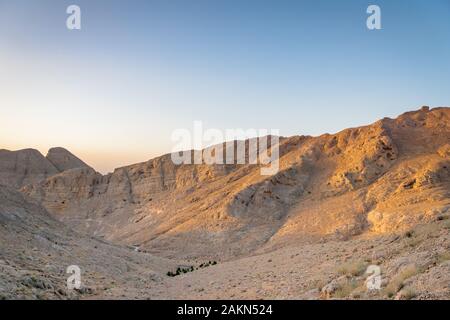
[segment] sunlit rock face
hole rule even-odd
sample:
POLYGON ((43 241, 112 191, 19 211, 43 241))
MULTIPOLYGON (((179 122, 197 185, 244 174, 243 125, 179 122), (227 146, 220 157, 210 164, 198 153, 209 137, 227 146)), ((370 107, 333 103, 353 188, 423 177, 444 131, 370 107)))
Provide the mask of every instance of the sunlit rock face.
POLYGON ((59 147, 51 148, 48 152, 46 158, 61 172, 72 169, 79 168, 85 168, 89 167, 89 166, 66 149, 59 147))
POLYGON ((144 162, 117 169, 113 173, 103 176, 88 167, 67 170, 26 186, 23 191, 44 205, 51 213, 75 228, 119 243, 134 244, 176 256, 180 255, 193 256, 213 254, 232 256, 253 252, 258 249, 327 238, 344 239, 364 234, 394 232, 407 229, 422 221, 432 220, 436 212, 442 212, 449 204, 449 164, 448 147, 450 139, 450 108, 422 109, 401 115, 395 119, 386 118, 369 125, 315 137, 298 136, 280 139, 280 170, 273 176, 262 176, 259 165, 174 165, 169 154, 144 162))

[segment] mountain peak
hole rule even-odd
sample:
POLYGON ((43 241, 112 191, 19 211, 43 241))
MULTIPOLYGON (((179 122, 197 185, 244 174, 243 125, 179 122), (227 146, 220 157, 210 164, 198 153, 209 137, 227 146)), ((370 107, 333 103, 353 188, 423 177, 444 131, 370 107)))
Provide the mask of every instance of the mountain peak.
POLYGON ((90 168, 87 164, 66 149, 61 147, 54 147, 49 150, 46 157, 60 172, 72 169, 79 168, 90 168))

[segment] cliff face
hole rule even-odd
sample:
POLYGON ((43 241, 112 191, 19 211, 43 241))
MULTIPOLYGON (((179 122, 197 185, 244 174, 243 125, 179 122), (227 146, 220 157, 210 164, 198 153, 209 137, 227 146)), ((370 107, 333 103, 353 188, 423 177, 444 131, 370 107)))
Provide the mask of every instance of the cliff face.
POLYGON ((56 147, 49 150, 47 154, 46 159, 50 162, 57 168, 59 172, 61 172, 72 169, 79 168, 85 168, 89 167, 88 165, 67 150, 60 147, 56 147))
POLYGON ((4 150, 0 150, 0 183, 15 189, 19 188, 28 184, 36 183, 46 178, 64 171, 75 168, 88 168, 86 164, 77 158, 68 151, 62 148, 53 148, 49 150, 47 157, 44 157, 38 150, 32 149, 27 149, 15 151, 4 150))
POLYGON ((335 239, 405 230, 421 221, 426 221, 447 210, 450 204, 450 158, 450 108, 423 109, 401 115, 396 119, 383 119, 371 125, 349 129, 332 135, 328 134, 317 137, 293 137, 280 139, 280 171, 272 176, 261 176, 259 165, 173 165, 169 154, 143 163, 117 169, 111 174, 103 176, 88 168, 69 170, 23 187, 23 192, 39 201, 53 214, 73 227, 114 241, 138 245, 168 256, 231 256, 299 242, 326 238, 335 239))
POLYGON ((0 183, 14 188, 18 188, 24 185, 36 182, 59 172, 57 168, 44 157, 39 151, 32 149, 27 149, 16 151, 0 150, 0 183))

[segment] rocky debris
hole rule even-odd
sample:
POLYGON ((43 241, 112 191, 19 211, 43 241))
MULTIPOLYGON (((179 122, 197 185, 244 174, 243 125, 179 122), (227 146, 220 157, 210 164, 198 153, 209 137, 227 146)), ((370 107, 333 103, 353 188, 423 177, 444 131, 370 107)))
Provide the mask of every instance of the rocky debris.
POLYGON ((343 283, 347 282, 349 278, 345 275, 333 280, 324 286, 321 290, 321 297, 327 299, 331 298, 336 291, 340 288, 342 287, 343 283))
POLYGON ((27 287, 31 288, 35 288, 43 290, 49 289, 49 290, 53 289, 53 287, 51 283, 44 279, 37 278, 33 276, 26 276, 26 277, 22 279, 21 284, 27 287))

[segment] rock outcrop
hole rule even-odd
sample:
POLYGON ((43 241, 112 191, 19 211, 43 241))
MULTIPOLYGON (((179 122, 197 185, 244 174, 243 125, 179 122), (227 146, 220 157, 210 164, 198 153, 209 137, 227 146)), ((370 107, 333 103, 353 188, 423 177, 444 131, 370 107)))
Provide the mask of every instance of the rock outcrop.
POLYGON ((17 151, 0 150, 0 184, 6 185, 14 188, 18 188, 27 184, 34 183, 44 179, 59 172, 60 171, 38 151, 33 149, 25 149, 17 151))
POLYGON ((49 150, 47 157, 44 157, 38 150, 32 149, 27 149, 15 151, 4 150, 0 150, 0 184, 2 184, 17 189, 26 185, 36 183, 51 176, 70 169, 79 168, 88 168, 89 166, 65 149, 61 148, 53 148, 49 150))
POLYGON ((52 148, 48 151, 46 158, 57 168, 59 172, 61 172, 72 169, 79 168, 88 168, 89 166, 81 160, 67 150, 60 147, 52 148))

